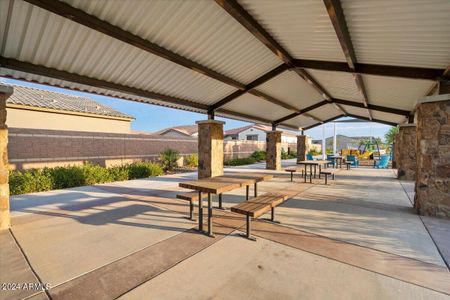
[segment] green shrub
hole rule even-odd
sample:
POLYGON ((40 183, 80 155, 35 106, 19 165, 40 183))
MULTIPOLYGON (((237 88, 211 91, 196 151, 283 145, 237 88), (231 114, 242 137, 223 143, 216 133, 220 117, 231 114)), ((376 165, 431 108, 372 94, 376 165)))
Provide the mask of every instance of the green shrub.
POLYGON ((176 150, 168 148, 164 150, 164 151, 160 153, 160 162, 162 166, 164 171, 173 171, 177 166, 177 161, 179 157, 179 152, 176 150))
POLYGON ((109 169, 102 167, 98 165, 94 165, 87 163, 89 164, 86 164, 82 167, 83 175, 84 180, 83 185, 92 185, 98 183, 104 183, 113 181, 113 177, 111 175, 109 171, 109 169))
POLYGON ((225 165, 230 166, 236 166, 252 164, 258 162, 252 157, 249 157, 245 158, 238 158, 230 160, 224 162, 225 165))
POLYGON ((85 181, 82 166, 68 166, 66 167, 57 167, 49 170, 50 173, 53 179, 53 189, 62 189, 80 186, 85 185, 85 181))
POLYGON ((266 159, 266 152, 261 150, 262 151, 256 151, 252 153, 251 157, 255 159, 257 161, 262 161, 266 159))
POLYGON ((104 183, 114 181, 118 181, 163 175, 163 170, 160 165, 150 162, 139 162, 128 165, 118 167, 106 168, 97 165, 93 165, 88 163, 81 166, 77 166, 57 167, 52 169, 46 168, 40 170, 36 169, 23 171, 10 171, 10 175, 9 182, 11 195, 15 195, 29 193, 68 188, 99 183, 104 183))
POLYGON ((185 165, 189 167, 193 168, 198 166, 198 155, 196 154, 189 154, 191 155, 187 155, 184 159, 185 165))
POLYGON ((163 170, 160 165, 155 163, 149 162, 139 162, 137 163, 133 163, 128 166, 129 170, 129 174, 128 178, 130 179, 147 178, 145 177, 158 176, 164 174, 163 170))
POLYGON ((312 149, 307 153, 312 155, 314 156, 319 155, 322 153, 318 151, 317 152, 316 148, 314 148, 312 149))
POLYGON ((51 190, 53 187, 53 180, 50 173, 49 174, 48 169, 44 169, 40 170, 32 170, 23 173, 19 171, 11 171, 9 177, 9 181, 10 191, 11 195, 22 194, 34 192, 38 192, 51 190))
POLYGON ((109 172, 113 181, 124 181, 129 179, 129 168, 126 166, 121 166, 119 167, 113 167, 109 169, 109 172))

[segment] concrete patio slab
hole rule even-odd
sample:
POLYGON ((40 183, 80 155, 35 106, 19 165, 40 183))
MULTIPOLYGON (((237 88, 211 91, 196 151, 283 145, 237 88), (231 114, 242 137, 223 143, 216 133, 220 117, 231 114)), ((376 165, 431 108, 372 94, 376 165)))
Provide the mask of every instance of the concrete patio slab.
POLYGON ((141 201, 131 201, 125 197, 113 197, 92 199, 55 209, 44 209, 36 208, 32 212, 39 217, 27 218, 27 216, 22 216, 20 221, 12 228, 14 233, 36 271, 41 277, 43 281, 55 286, 73 278, 121 258, 150 245, 157 243, 192 227, 196 224, 186 219, 181 215, 161 209, 141 201))
POLYGON ((232 235, 216 243, 198 254, 170 269, 159 276, 124 295, 119 299, 142 299, 150 296, 157 299, 316 299, 449 299, 445 295, 434 291, 335 261, 263 239, 254 242, 232 235), (230 249, 239 249, 239 251, 230 251, 230 249))
MULTIPOLYGON (((236 229, 245 230, 245 218, 225 210, 214 210, 213 223, 217 238, 211 238, 192 230, 198 223, 186 219, 189 211, 188 202, 176 199, 176 194, 185 190, 178 187, 179 182, 196 178, 196 173, 186 173, 13 197, 13 232, 39 277, 53 286, 49 291, 52 299, 78 299, 90 297, 101 299, 145 297, 150 291, 156 298, 250 298, 266 299, 275 297, 290 298, 314 298, 323 297, 344 298, 442 298, 444 293, 450 294, 450 274, 444 263, 438 250, 428 232, 433 224, 440 229, 440 225, 431 221, 428 231, 419 216, 414 214, 405 186, 396 179, 392 170, 356 169, 338 171, 336 180, 325 186, 322 179, 313 179, 313 184, 305 183, 297 175, 291 183, 289 174, 283 171, 266 171, 263 163, 250 166, 226 168, 224 173, 237 172, 272 173, 275 179, 257 184, 259 193, 281 191, 289 193, 293 198, 276 209, 276 219, 281 221, 281 225, 260 221, 254 222, 254 235, 258 237, 256 244, 237 236, 236 229), (286 257, 280 253, 290 253, 286 257)), ((245 200, 245 187, 225 194, 223 200, 226 208, 245 200)), ((448 249, 445 232, 436 232, 432 238, 448 249)), ((32 295, 35 299, 47 298, 43 292, 32 295)), ((18 271, 27 273, 26 263, 18 271)), ((293 165, 296 161, 286 161, 284 166, 293 165)), ((218 200, 213 196, 215 206, 218 200)))
POLYGON ((35 290, 24 289, 16 284, 31 283, 39 283, 39 281, 34 274, 14 238, 9 230, 5 230, 0 232, 0 243, 1 247, 0 264, 0 284, 2 285, 0 288, 0 299, 10 299, 13 297, 24 298, 40 292, 35 290), (9 282, 10 286, 7 286, 9 282))
POLYGON ((330 185, 317 185, 280 206, 277 210, 277 219, 284 225, 305 231, 383 251, 439 265, 446 266, 418 215, 414 213, 410 202, 398 181, 392 177, 390 170, 384 170, 375 173, 372 169, 352 169, 351 171, 341 170, 338 175, 338 180, 330 185), (360 178, 355 180, 356 175, 360 178))

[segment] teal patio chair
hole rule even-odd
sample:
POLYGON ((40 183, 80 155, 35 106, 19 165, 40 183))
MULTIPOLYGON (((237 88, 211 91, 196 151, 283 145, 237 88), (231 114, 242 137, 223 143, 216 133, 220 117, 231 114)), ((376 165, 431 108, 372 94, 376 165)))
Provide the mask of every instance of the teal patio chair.
POLYGON ((389 164, 389 159, 390 159, 389 155, 381 155, 379 160, 376 161, 374 167, 374 168, 381 169, 387 169, 389 164))
POLYGON ((351 162, 351 166, 355 167, 359 167, 359 161, 355 155, 347 155, 346 157, 346 161, 349 162, 351 162))
POLYGON ((312 154, 307 154, 306 157, 307 160, 314 160, 314 158, 312 154))
POLYGON ((332 154, 327 154, 327 159, 329 162, 327 163, 327 167, 331 164, 333 167, 334 168, 336 164, 336 160, 334 157, 333 159, 334 155, 332 154))

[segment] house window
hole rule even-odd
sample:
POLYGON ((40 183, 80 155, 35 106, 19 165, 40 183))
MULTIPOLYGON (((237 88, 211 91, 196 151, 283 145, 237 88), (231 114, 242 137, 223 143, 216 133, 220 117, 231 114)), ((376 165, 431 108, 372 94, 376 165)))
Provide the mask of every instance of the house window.
POLYGON ((246 138, 246 140, 255 141, 259 140, 258 139, 258 135, 247 135, 246 138))

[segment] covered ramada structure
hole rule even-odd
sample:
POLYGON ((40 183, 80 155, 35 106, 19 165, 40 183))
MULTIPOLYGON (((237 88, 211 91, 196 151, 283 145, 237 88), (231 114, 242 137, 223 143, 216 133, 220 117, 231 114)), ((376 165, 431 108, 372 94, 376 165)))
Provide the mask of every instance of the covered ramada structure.
MULTIPOLYGON (((214 119, 218 116, 271 125, 273 130, 267 134, 267 169, 281 170, 281 128, 305 130, 345 116, 400 127, 395 146, 395 161, 400 179, 416 180, 414 206, 418 214, 450 219, 450 0, 419 1, 401 0, 392 1, 326 0, 321 1, 219 0, 151 1, 1 0, 0 8, 0 76, 115 97, 120 99, 158 105, 205 114, 205 120, 199 120, 199 179, 223 175, 223 122, 214 119)), ((0 154, 0 228, 10 228, 8 180, 7 136, 5 101, 14 90, 3 84, 0 88, 0 154)), ((299 160, 305 157, 305 135, 298 136, 299 160)))

